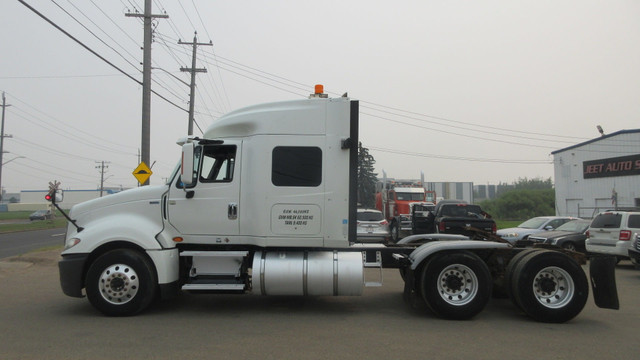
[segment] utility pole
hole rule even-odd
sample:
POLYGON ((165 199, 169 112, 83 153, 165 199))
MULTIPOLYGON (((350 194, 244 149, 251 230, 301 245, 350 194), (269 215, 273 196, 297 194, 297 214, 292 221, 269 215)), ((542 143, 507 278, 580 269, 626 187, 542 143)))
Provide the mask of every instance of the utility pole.
POLYGON ((193 45, 192 58, 192 67, 190 68, 181 67, 180 70, 184 72, 190 72, 191 74, 190 95, 189 110, 188 135, 193 135, 194 112, 195 82, 195 76, 197 72, 207 72, 206 68, 196 68, 196 51, 198 45, 205 45, 212 46, 212 40, 208 43, 197 43, 197 32, 194 32, 194 38, 192 43, 180 41, 179 39, 178 44, 185 45, 193 45))
MULTIPOLYGON (((150 125, 151 91, 151 54, 152 32, 152 18, 168 18, 168 15, 152 15, 152 0, 145 0, 144 10, 144 14, 127 13, 125 16, 132 17, 141 17, 145 20, 143 21, 144 31, 143 56, 143 85, 142 108, 142 126, 141 143, 142 161, 148 164, 150 161, 150 125)), ((148 180, 142 185, 149 185, 148 180)))
POLYGON ((2 97, 2 116, 0 128, 0 199, 1 201, 3 196, 2 187, 2 168, 3 158, 4 148, 3 150, 5 136, 4 131, 5 109, 7 107, 12 105, 10 105, 6 104, 5 92, 3 92, 2 97))
POLYGON ((103 195, 104 181, 104 177, 105 169, 108 169, 108 164, 111 162, 101 161, 96 161, 97 164, 100 164, 94 167, 99 170, 101 175, 100 188, 100 197, 104 196, 103 195))

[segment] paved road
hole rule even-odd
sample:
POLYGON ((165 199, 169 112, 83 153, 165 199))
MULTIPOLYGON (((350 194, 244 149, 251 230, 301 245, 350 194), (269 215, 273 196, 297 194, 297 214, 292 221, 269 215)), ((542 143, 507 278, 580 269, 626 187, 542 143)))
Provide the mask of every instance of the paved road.
POLYGON ((442 321, 428 313, 415 313, 405 306, 401 298, 402 282, 396 270, 384 270, 384 287, 366 289, 362 297, 265 297, 253 295, 183 295, 175 300, 163 301, 139 316, 126 318, 110 318, 99 315, 84 299, 68 298, 60 292, 56 263, 60 251, 46 251, 0 261, 0 358, 5 359, 273 359, 521 359, 637 359, 640 316, 640 273, 627 262, 621 262, 616 271, 622 309, 618 311, 597 309, 591 298, 584 311, 575 319, 565 324, 547 324, 530 321, 506 299, 493 299, 483 313, 469 321, 442 321))
POLYGON ((64 227, 59 229, 53 229, 32 231, 16 232, 12 233, 0 234, 0 259, 27 253, 36 250, 53 246, 60 246, 64 245, 64 237, 65 231, 64 227))

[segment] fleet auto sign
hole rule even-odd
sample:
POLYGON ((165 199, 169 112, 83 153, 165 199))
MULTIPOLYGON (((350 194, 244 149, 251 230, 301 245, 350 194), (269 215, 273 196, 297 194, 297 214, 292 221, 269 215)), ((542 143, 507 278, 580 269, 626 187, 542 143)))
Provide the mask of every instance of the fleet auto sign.
POLYGON ((583 162, 583 179, 617 176, 640 175, 640 154, 634 155, 626 156, 588 161, 583 162))

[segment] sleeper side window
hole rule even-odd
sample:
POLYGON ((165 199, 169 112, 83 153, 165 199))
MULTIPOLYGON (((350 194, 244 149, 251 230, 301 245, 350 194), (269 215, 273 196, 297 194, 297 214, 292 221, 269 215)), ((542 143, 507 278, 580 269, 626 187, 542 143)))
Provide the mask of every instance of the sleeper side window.
POLYGON ((272 183, 276 186, 305 187, 316 187, 320 185, 322 181, 322 150, 317 147, 289 146, 280 146, 274 148, 272 154, 272 183))

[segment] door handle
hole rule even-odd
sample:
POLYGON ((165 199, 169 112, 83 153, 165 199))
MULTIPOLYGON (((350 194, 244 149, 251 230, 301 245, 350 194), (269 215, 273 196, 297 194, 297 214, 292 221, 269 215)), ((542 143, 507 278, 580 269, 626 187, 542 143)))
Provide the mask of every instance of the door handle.
POLYGON ((229 203, 228 208, 228 218, 231 219, 237 219, 238 211, 237 213, 238 207, 237 203, 229 203))

